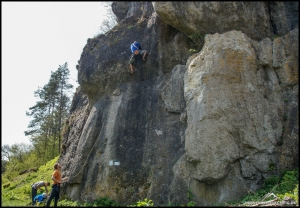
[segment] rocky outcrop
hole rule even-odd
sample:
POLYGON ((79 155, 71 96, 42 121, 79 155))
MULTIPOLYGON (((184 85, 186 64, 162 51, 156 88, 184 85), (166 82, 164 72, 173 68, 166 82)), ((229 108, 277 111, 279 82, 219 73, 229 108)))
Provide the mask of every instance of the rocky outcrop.
POLYGON ((287 1, 289 2, 238 2, 235 1, 231 2, 153 2, 153 7, 163 21, 172 26, 178 29, 185 34, 189 36, 195 33, 209 34, 218 33, 222 33, 233 30, 239 30, 246 34, 250 38, 258 40, 275 35, 283 35, 290 31, 298 27, 299 10, 297 2, 287 1))
POLYGON ((190 199, 201 205, 208 205, 233 200, 260 188, 266 178, 283 170, 298 167, 298 135, 299 131, 298 114, 298 29, 295 17, 298 5, 293 3, 233 2, 186 2, 115 2, 112 7, 119 24, 105 34, 89 40, 83 50, 78 67, 78 78, 80 85, 74 96, 69 118, 64 129, 64 148, 59 159, 63 166, 63 176, 69 176, 69 181, 62 187, 61 196, 76 200, 91 201, 102 196, 107 196, 123 204, 132 204, 144 198, 152 199, 157 207, 169 204, 187 204, 190 199), (146 62, 140 62, 137 66, 137 71, 132 75, 128 75, 130 50, 130 43, 135 40, 139 41, 144 49, 149 52, 146 62), (191 34, 199 32, 206 34, 198 53, 191 54, 189 51, 194 43, 188 38, 191 34), (275 8, 287 8, 285 14, 275 8), (279 22, 283 26, 281 30, 274 29, 279 27, 279 22), (192 199, 187 197, 188 193, 194 195, 192 199))
MULTIPOLYGON (((188 163, 187 169, 189 170, 194 181, 193 187, 196 191, 200 185, 222 183, 218 189, 222 198, 228 199, 233 195, 240 195, 241 191, 246 192, 248 188, 255 189, 259 188, 263 179, 268 177, 273 171, 269 171, 271 164, 277 164, 279 160, 279 150, 278 145, 281 141, 283 133, 283 111, 284 102, 282 96, 282 87, 271 62, 272 54, 271 40, 267 38, 259 42, 252 43, 246 35, 237 31, 232 31, 222 34, 206 35, 205 40, 205 45, 196 58, 189 64, 184 81, 185 85, 184 92, 187 108, 187 127, 185 139, 185 152, 188 163), (256 44, 258 51, 251 45, 256 44)), ((198 200, 205 198, 206 193, 200 192, 198 200)), ((213 186, 206 186, 206 191, 211 190, 213 186)), ((214 198, 211 203, 218 199, 214 198)))
POLYGON ((139 3, 133 2, 129 10, 129 16, 124 19, 112 30, 105 34, 93 39, 89 39, 87 45, 84 47, 78 67, 78 79, 83 91, 88 95, 91 106, 97 99, 103 95, 112 93, 120 84, 137 80, 142 81, 158 77, 171 71, 175 65, 180 64, 184 65, 189 56, 189 39, 176 29, 169 26, 161 21, 153 10, 151 2, 139 3), (148 51, 147 63, 139 63, 143 70, 139 70, 134 76, 128 76, 129 63, 128 62, 131 54, 130 45, 134 40, 138 40, 141 44, 142 48, 148 51), (142 8, 144 12, 136 11, 142 16, 132 16, 131 12, 137 10, 137 8, 142 8), (145 19, 144 15, 150 13, 145 19))
POLYGON ((178 29, 188 36, 198 32, 205 34, 221 33, 233 30, 239 30, 246 34, 253 39, 261 39, 267 37, 271 37, 272 34, 270 18, 265 3, 261 2, 202 2, 170 2, 153 2, 153 6, 160 18, 168 24, 178 29))

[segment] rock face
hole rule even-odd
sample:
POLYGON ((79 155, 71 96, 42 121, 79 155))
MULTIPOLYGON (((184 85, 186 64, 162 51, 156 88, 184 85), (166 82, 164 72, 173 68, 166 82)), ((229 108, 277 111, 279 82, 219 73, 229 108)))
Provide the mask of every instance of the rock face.
POLYGON ((112 8, 118 19, 118 25, 105 34, 89 40, 83 50, 78 67, 78 78, 80 85, 74 96, 69 118, 64 129, 64 148, 58 160, 62 165, 63 176, 69 176, 69 181, 62 187, 61 196, 75 200, 90 201, 107 196, 125 205, 132 204, 145 198, 153 200, 156 207, 171 204, 186 204, 191 200, 200 205, 207 205, 234 200, 260 188, 266 178, 283 170, 298 167, 299 124, 298 119, 298 21, 298 2, 278 2, 274 3, 252 2, 114 2, 112 8), (132 75, 128 75, 130 51, 130 43, 135 40, 139 41, 143 49, 149 52, 146 62, 138 63, 136 72, 132 75), (198 53, 190 54, 189 50, 193 45, 189 36, 198 32, 206 34, 198 53), (193 198, 186 197, 191 193, 193 198))
POLYGON ((256 39, 260 39, 266 37, 270 37, 272 34, 270 18, 265 3, 261 2, 198 2, 154 2, 153 5, 160 18, 168 24, 178 29, 188 36, 198 32, 205 34, 222 33, 235 29, 236 30, 240 30, 245 33, 250 37, 256 39))
MULTIPOLYGON (((189 168, 191 176, 195 180, 194 185, 195 190, 201 184, 215 184, 222 180, 223 186, 219 186, 219 194, 221 199, 228 199, 233 195, 239 195, 241 190, 246 191, 250 187, 254 189, 258 188, 260 183, 268 174, 269 163, 277 163, 278 159, 276 147, 281 138, 283 125, 281 117, 283 102, 281 96, 279 82, 274 70, 266 70, 259 66, 254 49, 248 39, 242 32, 231 31, 223 34, 206 35, 204 47, 197 57, 190 63, 184 79, 185 87, 184 92, 187 108, 187 127, 185 137, 186 160, 190 163, 189 168), (265 83, 270 86, 272 94, 264 95, 265 83)), ((199 194, 199 200, 206 196, 199 194)), ((211 190, 210 185, 205 191, 211 190)))

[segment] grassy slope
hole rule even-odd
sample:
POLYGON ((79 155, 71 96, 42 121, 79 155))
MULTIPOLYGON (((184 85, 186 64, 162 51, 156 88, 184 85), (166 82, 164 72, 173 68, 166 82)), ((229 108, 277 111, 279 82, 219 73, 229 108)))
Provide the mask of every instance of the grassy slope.
MULTIPOLYGON (((46 181, 52 183, 51 177, 54 170, 53 166, 57 161, 58 157, 55 158, 44 165, 39 167, 38 171, 36 172, 31 172, 20 175, 15 178, 11 181, 10 181, 5 177, 2 176, 1 197, 1 206, 24 206, 28 205, 31 201, 31 184, 42 180, 42 181, 46 181), (5 188, 3 188, 7 186, 9 187, 5 188)), ((43 193, 40 189, 37 194, 43 193)), ((49 188, 48 186, 48 191, 52 190, 51 189, 51 185, 49 188)), ((53 206, 53 204, 50 205, 53 206)))

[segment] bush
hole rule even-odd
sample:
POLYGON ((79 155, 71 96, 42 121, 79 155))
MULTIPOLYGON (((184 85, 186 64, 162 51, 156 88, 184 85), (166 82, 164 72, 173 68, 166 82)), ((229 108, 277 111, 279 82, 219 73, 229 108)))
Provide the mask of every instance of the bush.
POLYGON ((144 201, 140 201, 136 202, 137 203, 133 205, 129 205, 129 207, 153 207, 154 205, 152 200, 147 200, 149 199, 145 198, 144 201))
POLYGON ((60 200, 59 202, 59 206, 64 207, 78 207, 79 205, 77 201, 73 202, 65 199, 64 200, 60 200))
POLYGON ((191 47, 190 52, 191 53, 199 52, 202 46, 203 46, 204 40, 204 35, 199 32, 195 33, 189 36, 189 37, 191 40, 191 45, 192 49, 191 47))
POLYGON ((275 175, 276 176, 272 176, 265 180, 263 186, 263 187, 267 189, 270 188, 271 188, 278 184, 280 180, 280 177, 275 175))
POLYGON ((111 207, 116 207, 121 206, 113 200, 108 198, 106 195, 105 197, 101 197, 98 199, 94 201, 94 205, 98 206, 111 207))

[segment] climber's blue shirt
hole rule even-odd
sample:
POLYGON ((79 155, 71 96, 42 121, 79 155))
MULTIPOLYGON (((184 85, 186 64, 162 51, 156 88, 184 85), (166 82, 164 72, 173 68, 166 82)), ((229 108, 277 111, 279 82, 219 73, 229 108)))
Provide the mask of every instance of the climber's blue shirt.
POLYGON ((130 48, 131 48, 132 53, 136 50, 142 50, 141 46, 140 46, 139 42, 136 42, 135 40, 135 42, 131 44, 130 48))

